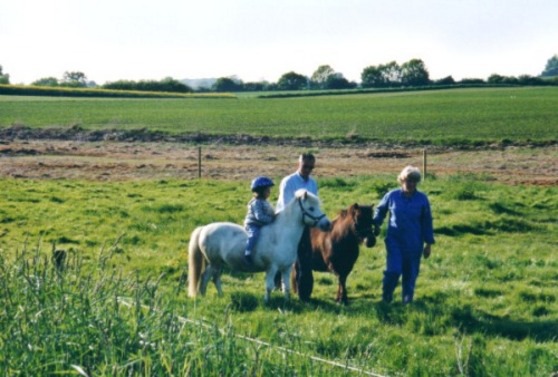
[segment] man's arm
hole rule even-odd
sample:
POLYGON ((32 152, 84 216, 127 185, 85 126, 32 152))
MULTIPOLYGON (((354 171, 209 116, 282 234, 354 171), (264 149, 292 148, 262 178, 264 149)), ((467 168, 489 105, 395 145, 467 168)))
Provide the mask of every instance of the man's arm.
POLYGON ((288 177, 285 177, 281 182, 279 190, 279 195, 276 207, 276 212, 283 210, 286 206, 294 197, 294 190, 292 186, 289 182, 288 177))

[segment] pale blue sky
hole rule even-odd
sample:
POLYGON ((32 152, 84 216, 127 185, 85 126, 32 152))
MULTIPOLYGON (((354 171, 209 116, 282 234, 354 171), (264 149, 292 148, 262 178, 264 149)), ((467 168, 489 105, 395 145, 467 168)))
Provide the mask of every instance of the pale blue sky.
POLYGON ((218 77, 236 75, 244 81, 277 81, 282 74, 291 71, 310 76, 319 65, 327 64, 350 80, 359 82, 364 67, 396 61, 400 64, 414 58, 423 59, 433 80, 451 75, 457 80, 464 78, 486 78, 493 73, 512 76, 540 74, 549 58, 558 53, 558 0, 383 0, 109 0, 2 0, 0 7, 0 64, 14 83, 29 83, 43 77, 61 78, 65 71, 80 71, 99 84, 120 79, 135 80, 160 79, 170 76, 176 79, 218 77))

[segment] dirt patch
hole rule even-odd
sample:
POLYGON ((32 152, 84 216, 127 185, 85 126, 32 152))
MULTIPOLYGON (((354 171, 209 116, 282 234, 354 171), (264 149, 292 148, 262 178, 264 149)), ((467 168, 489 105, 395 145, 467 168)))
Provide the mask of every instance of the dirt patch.
MULTIPOLYGON (((311 143, 304 145, 293 143, 276 144, 263 142, 230 143, 220 140, 200 146, 189 142, 157 141, 116 141, 110 140, 94 141, 74 139, 68 140, 42 138, 14 139, 0 139, 0 177, 43 179, 128 180, 141 179, 197 179, 200 174, 199 159, 201 150, 201 177, 210 179, 249 180, 258 175, 267 175, 278 178, 290 173, 296 168, 298 154, 309 149, 317 155, 317 166, 315 174, 318 178, 335 177, 348 177, 383 174, 396 175, 405 165, 412 164, 423 168, 423 148, 414 148, 407 146, 361 145, 342 146, 311 143)), ((558 146, 524 147, 509 146, 504 148, 491 148, 471 150, 456 150, 448 148, 427 148, 427 173, 442 176, 458 173, 484 175, 490 179, 515 184, 558 185, 558 146)))
POLYGON ((347 147, 358 148, 389 149, 389 152, 372 152, 380 154, 372 157, 391 157, 394 148, 407 148, 414 149, 427 147, 431 150, 475 150, 488 149, 495 150, 513 147, 545 147, 558 145, 558 140, 554 140, 543 142, 530 141, 526 142, 514 142, 507 139, 497 143, 482 142, 455 144, 450 146, 426 145, 409 140, 399 145, 373 140, 364 139, 354 135, 339 139, 323 139, 315 140, 309 137, 274 137, 237 134, 223 134, 185 133, 173 134, 144 128, 126 130, 118 129, 87 130, 78 125, 67 127, 33 128, 22 125, 15 125, 5 128, 0 128, 0 142, 12 142, 18 140, 49 140, 95 142, 104 142, 108 141, 121 142, 142 142, 146 143, 157 142, 197 144, 218 144, 242 146, 258 145, 277 146, 290 146, 310 148, 340 148, 347 147))

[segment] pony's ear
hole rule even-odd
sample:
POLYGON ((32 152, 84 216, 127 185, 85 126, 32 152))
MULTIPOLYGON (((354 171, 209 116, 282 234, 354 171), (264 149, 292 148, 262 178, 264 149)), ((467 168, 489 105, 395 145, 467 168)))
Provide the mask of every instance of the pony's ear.
POLYGON ((354 209, 359 209, 359 207, 358 203, 354 203, 353 206, 354 209))
POLYGON ((306 200, 308 192, 307 190, 303 189, 298 189, 295 193, 295 197, 298 198, 305 200, 306 200))

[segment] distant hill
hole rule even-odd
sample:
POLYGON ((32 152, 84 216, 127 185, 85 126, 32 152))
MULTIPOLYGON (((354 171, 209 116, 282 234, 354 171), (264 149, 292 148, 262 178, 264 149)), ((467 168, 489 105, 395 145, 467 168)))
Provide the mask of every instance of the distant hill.
POLYGON ((217 78, 203 78, 199 79, 184 79, 179 81, 193 89, 196 90, 200 88, 211 88, 211 87, 217 80, 217 78))

